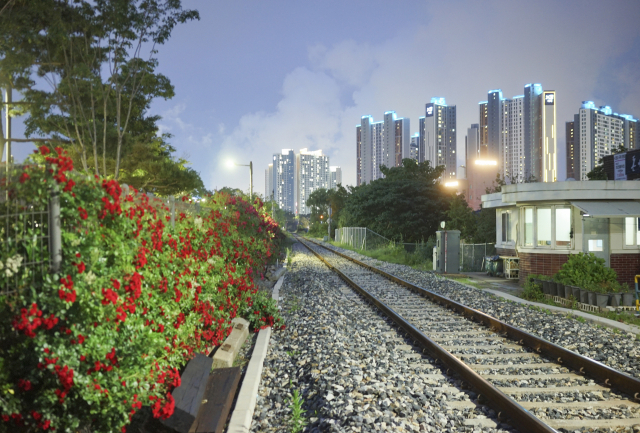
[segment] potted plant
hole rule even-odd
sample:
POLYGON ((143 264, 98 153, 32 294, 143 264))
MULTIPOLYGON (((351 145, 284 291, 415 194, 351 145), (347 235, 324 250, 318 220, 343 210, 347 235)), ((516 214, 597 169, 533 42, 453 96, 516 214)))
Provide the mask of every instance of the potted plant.
MULTIPOLYGON (((580 288, 576 286, 567 286, 571 288, 573 297, 576 301, 580 302, 580 288)), ((567 287, 566 285, 565 287, 567 287)))
POLYGON ((631 306, 635 305, 636 297, 635 291, 630 291, 632 292, 628 292, 622 293, 622 305, 625 306, 631 306))
POLYGON ((556 275, 556 280, 566 285, 577 286, 581 288, 580 295, 580 302, 602 307, 606 306, 609 301, 609 292, 606 290, 612 286, 618 285, 616 272, 612 269, 605 266, 605 260, 597 257, 592 253, 579 253, 570 255, 566 263, 564 263, 556 275))
POLYGON ((550 281, 542 281, 542 286, 544 295, 545 294, 551 294, 550 281))
POLYGON ((578 301, 584 304, 590 304, 590 296, 592 292, 591 292, 588 290, 581 288, 579 288, 580 296, 578 301))

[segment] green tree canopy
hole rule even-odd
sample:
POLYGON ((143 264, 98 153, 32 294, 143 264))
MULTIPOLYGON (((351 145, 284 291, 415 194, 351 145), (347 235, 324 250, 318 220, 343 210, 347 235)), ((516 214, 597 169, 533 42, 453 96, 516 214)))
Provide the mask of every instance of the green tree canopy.
POLYGON ((440 222, 445 219, 445 214, 449 206, 449 195, 440 184, 438 180, 444 168, 440 166, 435 168, 430 166, 429 162, 418 163, 412 159, 402 159, 403 166, 389 168, 382 166, 381 169, 385 177, 363 185, 353 188, 344 208, 345 217, 342 223, 346 226, 355 226, 366 227, 388 238, 396 240, 402 239, 407 242, 416 242, 425 241, 434 234, 440 222))
MULTIPOLYGON (((148 115, 147 111, 153 98, 172 98, 173 87, 167 77, 157 73, 157 47, 167 41, 176 24, 199 18, 198 11, 182 9, 180 0, 12 0, 0 2, 0 87, 18 89, 24 99, 10 107, 12 111, 27 114, 27 136, 40 136, 42 140, 68 147, 84 171, 118 179, 127 165, 131 177, 131 161, 127 164, 122 161, 139 154, 140 146, 150 145, 149 152, 161 155, 154 143, 159 140, 156 123, 159 117, 148 115)), ((180 162, 167 157, 178 164, 172 168, 181 170, 180 162)))

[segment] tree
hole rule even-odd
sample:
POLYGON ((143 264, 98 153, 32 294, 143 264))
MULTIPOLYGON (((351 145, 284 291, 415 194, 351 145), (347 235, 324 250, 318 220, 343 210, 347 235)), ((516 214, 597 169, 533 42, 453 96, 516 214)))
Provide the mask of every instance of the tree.
MULTIPOLYGON (((603 158, 599 158, 598 163, 591 171, 587 173, 587 178, 590 180, 608 180, 608 177, 604 169, 604 162, 603 158)), ((617 147, 612 149, 611 154, 616 154, 625 152, 628 150, 621 144, 617 147)))
POLYGON ((355 226, 366 227, 390 239, 412 242, 419 242, 427 239, 434 234, 439 224, 444 218, 449 205, 448 200, 449 195, 439 183, 439 178, 444 170, 442 166, 434 168, 427 162, 418 163, 411 159, 403 159, 402 166, 389 168, 382 166, 381 169, 385 177, 351 189, 351 193, 346 201, 342 223, 346 226, 355 226))
POLYGON ((157 73, 157 46, 166 42, 176 24, 199 18, 198 11, 182 10, 180 0, 76 0, 72 2, 60 0, 18 0, 5 2, 0 19, 0 86, 17 89, 24 95, 20 105, 13 104, 11 108, 28 114, 26 135, 48 136, 46 140, 63 144, 72 149, 84 171, 120 178, 123 158, 139 143, 139 139, 157 131, 157 116, 148 116, 147 111, 152 100, 157 97, 169 98, 173 96, 173 88, 166 77, 157 73), (42 90, 43 81, 50 85, 51 90, 42 90))
POLYGON ((449 209, 446 213, 446 228, 449 230, 459 230, 461 233, 461 240, 471 241, 476 237, 477 225, 476 217, 473 211, 466 202, 464 194, 454 195, 450 202, 449 209))
POLYGON ((496 210, 491 208, 483 208, 480 210, 475 212, 477 226, 476 227, 476 234, 473 241, 475 243, 496 243, 496 210))
POLYGON ((496 173, 496 177, 492 183, 492 186, 485 188, 485 190, 486 194, 490 194, 494 193, 501 192, 502 186, 506 185, 506 180, 505 178, 500 176, 500 173, 496 173))

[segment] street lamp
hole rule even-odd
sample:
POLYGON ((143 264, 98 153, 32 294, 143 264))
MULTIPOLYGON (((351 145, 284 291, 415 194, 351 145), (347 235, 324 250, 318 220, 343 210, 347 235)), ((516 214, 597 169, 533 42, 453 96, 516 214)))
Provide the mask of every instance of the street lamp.
POLYGON ((250 199, 252 203, 253 201, 252 195, 253 189, 253 169, 252 160, 248 165, 244 164, 239 164, 234 162, 234 161, 228 160, 227 165, 231 167, 236 166, 242 166, 249 167, 250 171, 250 199))

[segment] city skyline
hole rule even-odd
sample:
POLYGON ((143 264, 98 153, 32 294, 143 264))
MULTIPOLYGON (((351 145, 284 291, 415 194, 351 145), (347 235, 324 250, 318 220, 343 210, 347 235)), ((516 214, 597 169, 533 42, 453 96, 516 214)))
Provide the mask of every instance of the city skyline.
MULTIPOLYGON (((354 129, 363 114, 376 114, 392 110, 411 121, 411 135, 415 133, 428 101, 436 94, 457 108, 457 155, 464 156, 464 135, 471 124, 478 123, 478 102, 486 99, 487 90, 501 88, 505 96, 521 95, 523 83, 542 83, 545 89, 555 89, 559 101, 556 114, 559 180, 565 180, 565 122, 572 120, 582 101, 593 101, 596 106, 610 106, 616 112, 640 117, 640 29, 636 24, 640 4, 636 1, 541 1, 533 8, 527 2, 509 1, 440 3, 415 1, 396 4, 335 1, 321 4, 270 3, 247 8, 239 4, 184 1, 183 7, 199 9, 201 21, 178 26, 167 44, 158 47, 159 72, 167 76, 176 88, 173 100, 154 100, 148 114, 162 116, 161 130, 174 136, 168 140, 177 149, 176 157, 187 156, 210 189, 226 186, 248 190, 247 170, 227 168, 225 164, 230 158, 243 165, 252 160, 256 170, 265 170, 274 152, 284 148, 323 150, 331 159, 331 163, 342 167, 343 184, 356 185, 354 129), (485 52, 488 46, 482 40, 498 41, 505 60, 499 63, 485 52)), ((33 145, 14 145, 18 162, 32 151, 33 145)), ((254 191, 265 191, 265 177, 255 176, 254 191)), ((24 129, 18 119, 14 124, 14 135, 21 138, 24 129)))

